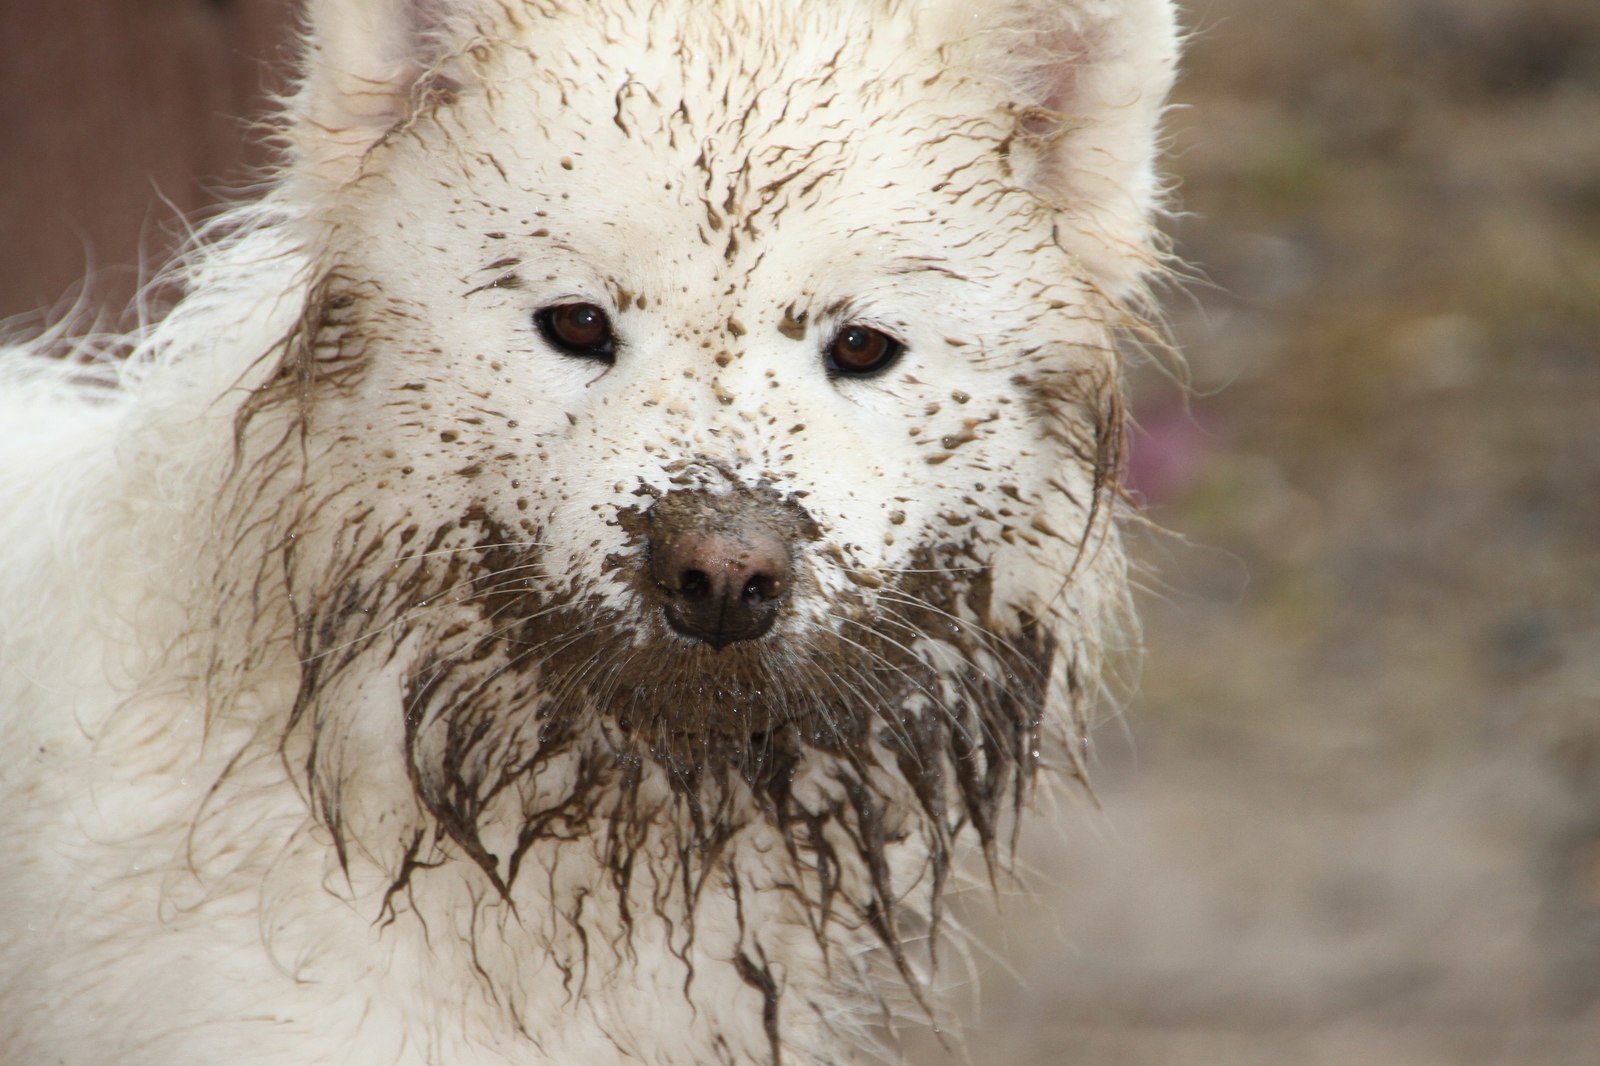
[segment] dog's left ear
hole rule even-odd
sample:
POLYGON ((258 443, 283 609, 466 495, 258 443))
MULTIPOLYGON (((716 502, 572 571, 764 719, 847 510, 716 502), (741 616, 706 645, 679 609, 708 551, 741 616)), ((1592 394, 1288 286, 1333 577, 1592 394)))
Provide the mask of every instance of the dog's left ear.
POLYGON ((289 135, 293 169, 308 178, 336 187, 354 177, 366 152, 396 126, 407 119, 431 85, 449 86, 448 73, 441 68, 473 31, 473 16, 481 0, 309 0, 306 7, 301 80, 291 99, 289 135))
POLYGON ((1008 0, 982 5, 956 0, 944 32, 952 33, 982 76, 999 76, 1009 92, 1017 123, 1010 154, 1017 179, 1059 209, 1061 243, 1076 254, 1096 283, 1115 297, 1133 296, 1158 265, 1152 216, 1163 193, 1155 168, 1160 122, 1173 79, 1179 45, 1173 0, 1008 0))

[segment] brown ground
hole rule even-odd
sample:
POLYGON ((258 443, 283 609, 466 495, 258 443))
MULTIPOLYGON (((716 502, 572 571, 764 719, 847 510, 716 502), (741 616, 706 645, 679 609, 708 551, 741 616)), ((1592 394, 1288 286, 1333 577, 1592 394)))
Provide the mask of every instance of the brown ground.
POLYGON ((1137 693, 1099 735, 1101 813, 1066 811, 1064 839, 1036 839, 1039 896, 1014 900, 993 937, 1018 973, 989 964, 973 1062, 1022 1066, 1600 1065, 1600 4, 1590 0, 1193 0, 1187 22, 1196 32, 1171 127, 1182 207, 1177 249, 1201 277, 1171 299, 1173 330, 1191 365, 1192 402, 1146 373, 1134 404, 1143 426, 1134 472, 1167 536, 1144 538, 1146 651, 1137 693))
MULTIPOLYGON (((1038 895, 1013 899, 998 925, 980 900, 972 918, 1016 969, 980 960, 985 996, 970 1059, 981 1066, 1477 1066, 1600 1065, 1600 4, 1592 0, 1190 0, 1187 23, 1196 30, 1171 127, 1184 216, 1174 224, 1180 254, 1198 274, 1168 301, 1195 388, 1189 404, 1155 373, 1141 375, 1136 480, 1168 535, 1141 537, 1147 648, 1137 692, 1099 733, 1101 813, 1070 809, 1032 840, 1038 895)), ((109 79, 161 70, 165 54, 203 71, 225 50, 233 86, 267 81, 244 42, 270 39, 284 0, 152 0, 139 27, 121 27, 132 6, 84 1, 62 6, 106 41, 145 41, 95 65, 105 99, 56 99, 56 123, 0 123, 0 236, 9 250, 56 269, 0 277, 0 310, 17 311, 54 296, 81 267, 77 225, 100 263, 129 261, 135 234, 102 227, 102 218, 162 218, 117 208, 131 188, 150 203, 148 173, 176 157, 164 140, 197 129, 185 88, 164 74, 130 94, 109 79)), ((17 44, 48 12, 26 0, 0 0, 14 30, 0 95, 31 112, 65 58, 17 44)), ((237 143, 212 131, 185 149, 211 177, 236 178, 237 143)), ((162 187, 187 205, 198 187, 182 177, 162 187)), ((919 1064, 951 1060, 924 1048, 919 1064)))

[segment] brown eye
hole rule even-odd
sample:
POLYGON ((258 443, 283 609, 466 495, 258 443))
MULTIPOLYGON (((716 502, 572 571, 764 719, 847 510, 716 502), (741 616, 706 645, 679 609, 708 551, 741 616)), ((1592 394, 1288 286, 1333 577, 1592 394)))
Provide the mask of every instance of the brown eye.
POLYGON ((835 335, 826 352, 827 367, 830 374, 841 376, 865 376, 881 371, 897 360, 904 350, 903 344, 879 330, 864 325, 846 325, 835 335))
POLYGON ((565 354, 599 359, 611 363, 615 348, 615 339, 608 316, 596 305, 585 303, 553 305, 536 313, 535 320, 546 341, 565 354))

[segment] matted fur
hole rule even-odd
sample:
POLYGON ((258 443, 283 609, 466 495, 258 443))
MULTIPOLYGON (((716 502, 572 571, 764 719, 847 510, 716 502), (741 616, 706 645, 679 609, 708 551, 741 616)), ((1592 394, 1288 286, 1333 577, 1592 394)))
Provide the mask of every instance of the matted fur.
POLYGON ((210 226, 179 270, 187 295, 164 319, 125 339, 51 334, 0 357, 0 834, 0 1059, 7 1063, 707 1063, 852 1061, 899 1012, 930 1013, 942 892, 967 841, 1002 870, 1041 769, 1058 778, 1079 774, 1103 641, 1125 615, 1123 565, 1114 522, 1122 425, 1117 342, 1153 268, 1154 139, 1175 45, 1165 0, 1040 2, 564 3, 527 0, 319 0, 308 11, 304 79, 283 108, 284 163, 271 192, 210 226), (673 509, 715 508, 759 508, 794 546, 794 586, 772 633, 718 649, 673 632, 651 603, 650 530, 673 509), (533 324, 538 309, 576 300, 605 308, 620 339, 610 366, 554 351, 533 324), (842 325, 865 324, 905 342, 905 357, 873 378, 830 376, 821 352, 842 325))

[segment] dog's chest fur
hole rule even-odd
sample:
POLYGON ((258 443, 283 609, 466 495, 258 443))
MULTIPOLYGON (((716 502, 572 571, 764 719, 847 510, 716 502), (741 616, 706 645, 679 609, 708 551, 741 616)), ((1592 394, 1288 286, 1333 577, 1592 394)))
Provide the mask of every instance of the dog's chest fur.
POLYGON ((879 1041, 896 1018, 936 1015, 941 897, 968 857, 1001 871, 1034 788, 1080 772, 1102 645, 1123 619, 1125 583, 1114 521, 1121 436, 1119 331, 1131 326, 1154 255, 1152 145, 1173 59, 1169 5, 1013 0, 975 14, 959 3, 676 4, 321 0, 310 5, 303 83, 286 103, 279 180, 191 255, 184 303, 128 342, 134 358, 84 371, 41 356, 95 345, 51 335, 0 362, 0 418, 20 428, 0 448, 0 740, 6 741, 0 934, 0 1062, 153 1063, 843 1062, 879 1041))

